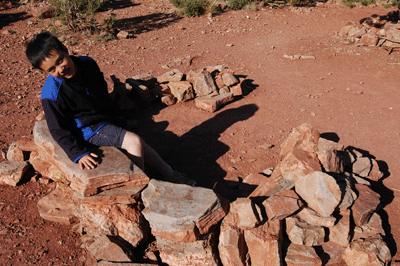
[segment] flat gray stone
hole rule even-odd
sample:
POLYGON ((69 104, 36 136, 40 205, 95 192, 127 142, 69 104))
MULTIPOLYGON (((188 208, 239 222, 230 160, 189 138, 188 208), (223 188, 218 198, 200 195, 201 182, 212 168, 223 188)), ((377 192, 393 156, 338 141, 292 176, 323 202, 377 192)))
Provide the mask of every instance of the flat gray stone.
POLYGON ((175 184, 156 180, 153 179, 142 193, 142 197, 145 208, 142 213, 149 222, 152 229, 152 234, 158 238, 162 238, 174 241, 187 242, 192 242, 196 241, 199 234, 207 234, 211 226, 217 223, 226 215, 227 211, 228 203, 224 200, 220 198, 210 189, 179 184, 175 184))

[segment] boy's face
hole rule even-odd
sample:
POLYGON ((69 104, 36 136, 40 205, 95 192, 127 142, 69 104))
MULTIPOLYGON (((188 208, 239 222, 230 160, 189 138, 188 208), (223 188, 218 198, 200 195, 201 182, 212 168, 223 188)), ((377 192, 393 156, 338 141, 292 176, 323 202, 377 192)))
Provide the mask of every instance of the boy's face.
POLYGON ((74 64, 71 58, 69 57, 68 52, 64 51, 52 50, 49 57, 47 57, 41 62, 40 67, 41 69, 50 75, 57 78, 65 78, 69 79, 73 77, 76 73, 76 69, 74 64))

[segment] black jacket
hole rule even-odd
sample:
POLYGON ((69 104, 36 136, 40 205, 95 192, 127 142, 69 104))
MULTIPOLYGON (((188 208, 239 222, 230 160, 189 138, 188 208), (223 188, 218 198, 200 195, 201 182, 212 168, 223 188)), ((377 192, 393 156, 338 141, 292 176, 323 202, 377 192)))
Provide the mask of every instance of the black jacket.
POLYGON ((42 104, 49 129, 52 136, 55 140, 63 149, 71 160, 76 163, 82 157, 90 152, 88 143, 86 141, 96 133, 100 128, 109 123, 119 123, 123 121, 117 118, 119 114, 117 105, 108 95, 107 84, 102 73, 97 64, 92 58, 83 56, 77 57, 71 57, 82 77, 83 82, 82 84, 72 80, 56 78, 49 75, 43 86, 41 94, 42 104))

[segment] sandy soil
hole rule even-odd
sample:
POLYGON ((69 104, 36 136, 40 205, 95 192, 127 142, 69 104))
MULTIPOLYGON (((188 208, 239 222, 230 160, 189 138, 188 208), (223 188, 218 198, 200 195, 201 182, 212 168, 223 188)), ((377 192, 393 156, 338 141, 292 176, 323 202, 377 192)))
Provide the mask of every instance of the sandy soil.
MULTIPOLYGON (((322 133, 329 133, 346 146, 352 146, 366 151, 375 156, 385 174, 381 190, 384 208, 380 213, 383 218, 391 250, 394 257, 392 265, 400 265, 396 242, 400 243, 399 183, 400 166, 398 162, 400 137, 400 94, 399 87, 400 53, 395 51, 390 54, 383 48, 357 46, 338 37, 337 33, 347 20, 357 21, 375 13, 383 15, 390 10, 379 7, 357 7, 352 9, 334 4, 316 8, 285 8, 281 10, 272 10, 224 12, 211 17, 187 18, 173 15, 171 6, 167 0, 133 1, 118 1, 113 10, 105 11, 100 17, 112 12, 117 14, 116 28, 131 32, 133 38, 102 43, 88 40, 75 42, 77 35, 67 35, 67 45, 71 53, 91 56, 98 62, 106 77, 113 75, 122 78, 144 73, 159 75, 167 71, 166 66, 186 71, 211 65, 224 64, 252 81, 256 89, 215 113, 210 113, 197 109, 192 101, 167 107, 158 104, 145 108, 137 108, 135 115, 140 122, 139 134, 173 166, 206 187, 216 187, 219 180, 245 176, 275 165, 278 161, 279 147, 292 128, 305 123, 311 124, 322 133), (314 55, 316 59, 302 60, 289 60, 282 56, 287 53, 314 55), (270 149, 265 149, 265 144, 275 145, 270 149)), ((0 265, 84 265, 88 254, 80 247, 78 234, 73 231, 71 226, 64 226, 44 220, 38 215, 36 204, 39 199, 52 191, 54 185, 29 182, 16 187, 0 186, 0 265)), ((30 135, 37 115, 42 111, 39 96, 45 75, 37 70, 32 70, 24 54, 24 43, 35 33, 45 28, 50 29, 59 27, 51 19, 39 20, 32 15, 29 6, 17 6, 0 12, 0 115, 1 119, 0 147, 5 148, 22 136, 30 135)))

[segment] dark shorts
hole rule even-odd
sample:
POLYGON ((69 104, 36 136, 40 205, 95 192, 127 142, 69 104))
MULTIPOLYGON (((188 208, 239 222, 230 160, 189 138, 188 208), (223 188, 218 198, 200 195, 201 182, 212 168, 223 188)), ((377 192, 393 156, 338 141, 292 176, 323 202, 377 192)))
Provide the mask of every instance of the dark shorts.
POLYGON ((120 148, 121 148, 124 137, 127 131, 128 130, 126 130, 122 128, 111 124, 107 124, 98 131, 87 141, 91 143, 98 146, 114 146, 120 148))

